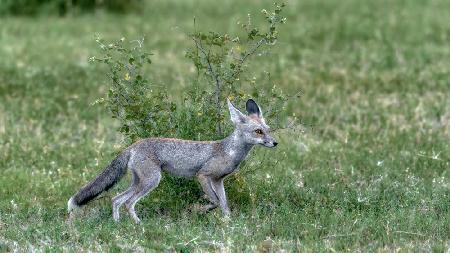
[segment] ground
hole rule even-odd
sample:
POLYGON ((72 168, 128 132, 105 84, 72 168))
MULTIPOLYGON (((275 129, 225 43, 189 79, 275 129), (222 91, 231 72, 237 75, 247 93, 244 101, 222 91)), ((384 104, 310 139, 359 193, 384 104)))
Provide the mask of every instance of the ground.
POLYGON ((418 1, 305 0, 288 2, 286 25, 281 28, 278 48, 268 56, 260 56, 250 68, 257 75, 270 70, 273 82, 289 93, 302 90, 300 100, 279 115, 294 111, 305 125, 303 133, 276 132, 280 143, 276 149, 255 148, 237 176, 228 178, 227 184, 233 189, 228 195, 232 214, 230 219, 223 219, 219 210, 206 214, 195 212, 195 205, 203 201, 196 184, 164 176, 162 186, 139 203, 136 209, 144 224, 137 227, 126 214, 117 224, 111 217, 110 198, 126 187, 126 181, 69 218, 66 211, 67 200, 84 184, 94 177, 124 145, 123 137, 117 132, 117 124, 105 109, 91 104, 106 93, 107 85, 104 69, 87 61, 99 51, 94 39, 96 32, 108 39, 145 37, 146 47, 154 53, 152 67, 147 71, 154 83, 165 85, 175 100, 195 75, 195 69, 183 55, 191 43, 187 35, 193 28, 193 16, 201 29, 234 33, 238 29, 237 20, 245 20, 250 12, 256 23, 261 9, 270 9, 271 1, 222 1, 147 1, 141 15, 90 14, 68 17, 0 18, 0 251, 166 251, 320 251, 439 251, 450 251, 450 14, 450 2, 445 0, 418 1), (233 180, 243 180, 241 190, 233 180), (167 188, 178 183, 178 188, 167 188))

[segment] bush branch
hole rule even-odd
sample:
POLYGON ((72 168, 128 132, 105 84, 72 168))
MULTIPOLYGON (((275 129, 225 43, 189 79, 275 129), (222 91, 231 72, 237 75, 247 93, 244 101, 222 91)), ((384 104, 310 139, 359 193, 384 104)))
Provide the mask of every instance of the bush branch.
POLYGON ((220 118, 221 114, 221 87, 220 80, 218 75, 214 70, 210 61, 210 56, 209 52, 207 53, 202 44, 201 40, 198 40, 193 37, 193 39, 197 49, 202 53, 207 64, 207 68, 210 75, 215 82, 216 90, 215 92, 216 96, 216 107, 218 119, 217 129, 217 133, 222 136, 222 130, 220 118))

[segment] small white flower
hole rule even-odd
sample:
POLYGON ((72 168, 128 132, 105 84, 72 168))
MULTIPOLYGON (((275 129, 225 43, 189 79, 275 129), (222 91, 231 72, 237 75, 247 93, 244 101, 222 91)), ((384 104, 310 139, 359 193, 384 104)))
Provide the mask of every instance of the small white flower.
POLYGON ((14 200, 11 200, 10 202, 13 208, 13 209, 17 209, 18 206, 17 205, 14 200))

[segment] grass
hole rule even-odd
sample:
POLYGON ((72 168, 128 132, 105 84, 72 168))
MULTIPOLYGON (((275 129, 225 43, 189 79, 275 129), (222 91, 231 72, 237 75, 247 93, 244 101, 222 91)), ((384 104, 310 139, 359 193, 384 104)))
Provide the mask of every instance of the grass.
POLYGON ((272 80, 288 92, 302 90, 302 98, 285 112, 294 111, 309 128, 302 134, 279 132, 280 145, 274 150, 256 147, 239 172, 241 177, 229 177, 228 182, 232 219, 224 220, 218 210, 204 215, 191 211, 196 204, 203 201, 195 183, 164 176, 161 186, 139 203, 136 209, 144 222, 137 227, 126 214, 118 224, 112 221, 110 198, 127 186, 125 181, 69 219, 66 210, 67 199, 97 174, 125 144, 116 130, 117 125, 102 108, 89 105, 106 93, 104 69, 88 63, 87 58, 98 53, 93 34, 100 33, 106 38, 136 38, 146 34, 147 47, 154 53, 154 62, 148 73, 154 82, 166 86, 175 100, 195 76, 195 70, 184 57, 184 51, 191 43, 185 34, 192 30, 194 15, 201 29, 235 32, 236 22, 250 12, 256 16, 259 10, 270 6, 270 1, 226 1, 219 6, 208 1, 146 1, 143 15, 122 16, 103 13, 64 18, 1 18, 0 35, 0 251, 275 251, 430 251, 441 252, 450 250, 450 91, 449 2, 444 0, 420 1, 301 0, 289 2, 287 13, 288 23, 282 27, 278 49, 271 56, 257 58, 251 68, 257 76, 265 70, 272 72, 272 80), (231 182, 244 177, 246 182, 231 182))

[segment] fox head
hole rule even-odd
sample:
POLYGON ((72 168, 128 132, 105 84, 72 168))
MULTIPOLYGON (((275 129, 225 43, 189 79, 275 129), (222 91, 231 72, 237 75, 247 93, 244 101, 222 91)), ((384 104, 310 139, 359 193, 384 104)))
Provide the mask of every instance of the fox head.
POLYGON ((278 143, 273 137, 269 135, 270 128, 265 122, 263 116, 262 111, 255 101, 250 98, 246 103, 246 109, 249 115, 246 115, 241 112, 228 100, 227 101, 230 113, 231 119, 235 126, 237 132, 244 141, 246 143, 255 145, 260 144, 266 147, 275 147, 278 143))

